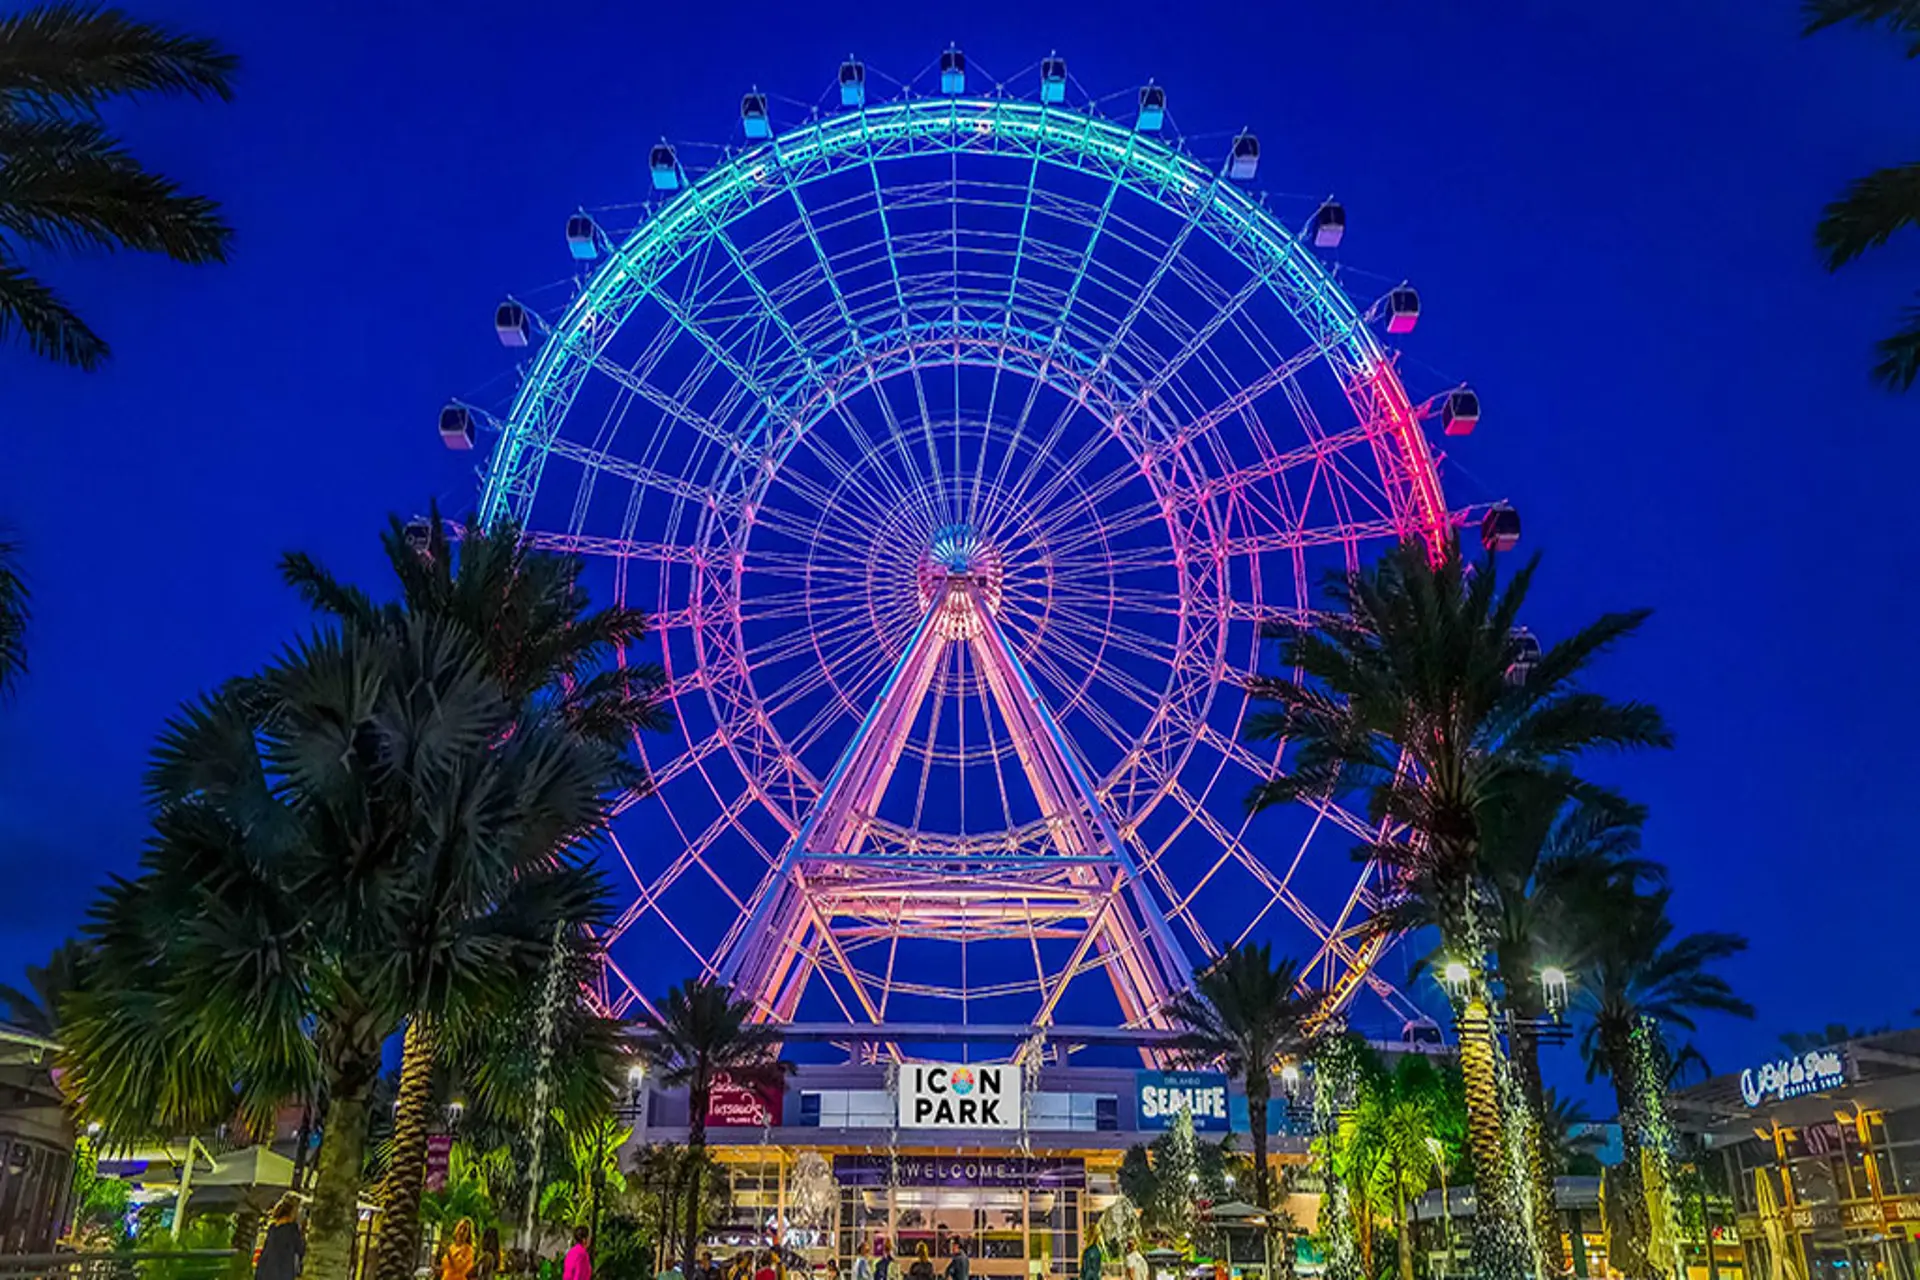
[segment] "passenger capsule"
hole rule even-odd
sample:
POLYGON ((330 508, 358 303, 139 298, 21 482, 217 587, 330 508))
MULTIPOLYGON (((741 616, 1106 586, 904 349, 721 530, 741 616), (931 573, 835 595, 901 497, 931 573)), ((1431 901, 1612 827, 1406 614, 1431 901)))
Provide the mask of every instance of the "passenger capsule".
POLYGON ((662 141, 651 149, 649 163, 652 184, 655 189, 661 191, 675 191, 681 186, 681 176, 674 147, 662 141))
POLYGON ((1254 179, 1257 173, 1259 157, 1259 144, 1256 136, 1250 132, 1242 132, 1234 138, 1223 172, 1228 177, 1236 181, 1246 182, 1254 179))
POLYGON ((474 441, 473 419, 469 410, 461 405, 449 404, 439 414, 439 433, 443 444, 450 450, 467 451, 472 449, 474 441))
POLYGON ((858 61, 850 59, 840 66, 838 77, 842 106, 853 107, 863 107, 865 103, 866 80, 864 64, 858 61))
POLYGON ((1067 69, 1065 60, 1057 56, 1050 56, 1042 60, 1040 97, 1043 104, 1057 105, 1064 103, 1066 95, 1067 69))
POLYGON ((750 92, 743 96, 740 110, 743 133, 747 138, 761 140, 771 138, 771 127, 766 95, 756 92, 750 92))
POLYGON ((1542 648, 1537 638, 1526 628, 1517 628, 1511 635, 1509 648, 1510 660, 1504 676, 1509 684, 1523 684, 1540 661, 1542 648))
POLYGON ((1521 535, 1521 522, 1518 512, 1510 505, 1504 502, 1496 504, 1486 512, 1481 524, 1481 541, 1486 550, 1496 552, 1507 552, 1517 546, 1521 535))
POLYGON ((1387 332, 1391 334, 1405 334, 1413 331, 1420 317, 1420 301, 1418 293, 1413 288, 1403 285, 1390 291, 1386 300, 1387 332))
POLYGON ((527 312, 521 304, 510 299, 501 303, 496 309, 495 322, 497 335, 502 345, 509 348, 524 348, 530 344, 531 326, 527 312))
POLYGON ((950 95, 958 95, 964 93, 966 76, 966 59, 964 53, 957 48, 951 48, 941 55, 940 64, 940 74, 941 92, 950 95))
POLYGON ((571 256, 578 261, 592 261, 599 256, 599 232, 594 220, 586 213, 578 213, 569 217, 566 228, 566 238, 571 256))
POLYGON ((1312 223, 1312 235, 1314 246, 1321 248, 1337 248, 1343 240, 1346 223, 1344 207, 1330 198, 1320 206, 1314 215, 1312 223))
POLYGON ((1164 88, 1151 84, 1140 89, 1138 97, 1138 113, 1135 127, 1141 132, 1158 132, 1163 126, 1165 117, 1166 97, 1164 88))
POLYGON ((1448 393, 1444 402, 1441 416, 1445 435, 1453 436, 1466 436, 1472 433, 1480 417, 1480 404, 1476 393, 1466 387, 1460 387, 1448 393))

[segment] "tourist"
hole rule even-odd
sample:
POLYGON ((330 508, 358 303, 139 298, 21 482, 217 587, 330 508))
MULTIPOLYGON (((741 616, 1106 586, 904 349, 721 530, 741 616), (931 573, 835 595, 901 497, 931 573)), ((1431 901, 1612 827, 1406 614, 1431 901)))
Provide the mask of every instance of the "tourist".
POLYGON ((280 1199, 271 1212, 269 1227, 255 1267, 255 1280, 294 1280, 302 1268, 306 1246, 303 1234, 296 1219, 297 1201, 293 1195, 289 1194, 280 1199))
POLYGON ((479 1248, 474 1261, 473 1280, 493 1280, 503 1269, 502 1249, 498 1228, 490 1226, 483 1231, 479 1248))
POLYGON ((970 1260, 959 1237, 954 1237, 950 1243, 950 1258, 944 1272, 945 1280, 969 1280, 970 1260))
POLYGON ((1104 1257, 1099 1237, 1096 1233, 1090 1235, 1086 1248, 1083 1252, 1080 1262, 1080 1280, 1101 1280, 1104 1257))
POLYGON ((760 1255, 758 1261, 758 1268, 754 1274, 754 1280, 779 1280, 779 1274, 776 1268, 776 1254, 772 1251, 763 1251, 760 1255))
POLYGON ((874 1280, 898 1280, 893 1274, 893 1262, 890 1243, 883 1237, 877 1244, 877 1257, 874 1269, 874 1280))
POLYGON ((852 1271, 852 1280, 875 1280, 875 1265, 871 1255, 870 1243, 863 1239, 858 1243, 852 1271))
POLYGON ((915 1259, 909 1268, 908 1274, 909 1280, 934 1280, 934 1272, 930 1258, 929 1248, 925 1240, 916 1245, 915 1259))
POLYGON ((441 1256, 437 1273, 440 1280, 472 1280, 476 1259, 473 1229, 471 1218, 461 1218, 457 1224, 449 1242, 441 1256))
POLYGON ((1139 1248, 1138 1239, 1130 1240, 1124 1263, 1124 1267, 1126 1280, 1149 1280, 1149 1271, 1147 1262, 1139 1248))
POLYGON ((562 1280, 591 1280, 592 1266, 588 1244, 589 1228, 583 1224, 575 1227, 573 1233, 573 1243, 564 1256, 562 1271, 562 1280))

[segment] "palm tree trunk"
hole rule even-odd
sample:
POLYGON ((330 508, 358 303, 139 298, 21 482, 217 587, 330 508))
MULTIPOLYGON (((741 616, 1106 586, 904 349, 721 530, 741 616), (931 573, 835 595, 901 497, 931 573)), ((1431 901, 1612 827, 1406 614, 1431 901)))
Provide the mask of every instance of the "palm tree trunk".
MULTIPOLYGON (((1557 1216, 1553 1176, 1546 1158, 1544 1135, 1545 1097, 1539 1062, 1539 1042, 1535 1030, 1516 1024, 1511 1033, 1512 1062, 1527 1110, 1526 1172, 1531 1185, 1531 1206, 1535 1239, 1549 1274, 1559 1274, 1565 1270, 1565 1259, 1557 1216)), ((1516 1009, 1523 1019, 1531 1012, 1516 1009)))
POLYGON ((323 1066, 328 1098, 310 1212, 303 1280, 350 1280, 353 1270, 353 1252, 358 1224, 358 1194, 368 1131, 370 1095, 381 1064, 377 1034, 334 1033, 323 1035, 323 1066))
POLYGON ((1400 1280, 1414 1280, 1414 1263, 1411 1216, 1404 1190, 1396 1185, 1396 1207, 1397 1253, 1399 1266, 1400 1280))
POLYGON ((1525 1280, 1532 1272, 1530 1251, 1516 1211, 1501 1100, 1499 1049, 1493 1030, 1490 1009, 1483 994, 1475 991, 1463 1004, 1459 1014, 1459 1057, 1466 1090, 1469 1144, 1475 1168, 1475 1224, 1472 1246, 1472 1263, 1475 1274, 1483 1280, 1525 1280))
POLYGON ((706 1113, 711 1090, 711 1081, 707 1073, 701 1071, 695 1078, 689 1091, 688 1182, 687 1203, 685 1207, 685 1237, 682 1243, 682 1276, 690 1280, 694 1273, 693 1268, 700 1231, 700 1216, 704 1187, 706 1128, 706 1113))
POLYGON ((1255 1188, 1256 1204, 1263 1210, 1271 1209, 1270 1173, 1268 1163, 1268 1136, 1267 1127, 1271 1084, 1266 1063, 1261 1063, 1248 1069, 1245 1085, 1248 1107, 1251 1145, 1255 1168, 1255 1188))
MULTIPOLYGON (((1272 1192, 1269 1152, 1268 1120, 1272 1078, 1262 1063, 1258 1069, 1249 1069, 1244 1083, 1248 1106, 1251 1147, 1255 1168, 1255 1203, 1264 1211, 1272 1209, 1272 1192)), ((1276 1215, 1266 1214, 1268 1235, 1272 1238, 1272 1247, 1283 1252, 1278 1269, 1282 1276, 1292 1276, 1294 1251, 1291 1236, 1276 1220, 1276 1215)))
POLYGON ((1625 1034, 1604 1035, 1601 1047, 1613 1085, 1621 1131, 1622 1159, 1607 1171, 1607 1194, 1608 1262, 1612 1269, 1630 1278, 1652 1275, 1648 1249, 1651 1227, 1641 1169, 1641 1126, 1638 1120, 1640 1100, 1633 1046, 1625 1034))
POLYGON ((421 1197, 424 1187, 428 1133, 432 1118, 432 1076, 437 1042, 431 1022, 417 1014, 409 1023, 404 1036, 393 1135, 393 1149, 383 1188, 383 1213, 374 1251, 374 1280, 409 1280, 414 1272, 419 1254, 421 1197))
POLYGON ((1649 1225, 1649 1264, 1684 1280, 1685 1270, 1672 1167, 1673 1135, 1664 1111, 1668 1061, 1657 1027, 1646 1017, 1635 1022, 1631 1035, 1634 1069, 1632 1076, 1639 1102, 1632 1114, 1640 1129, 1640 1149, 1651 1168, 1653 1185, 1644 1187, 1649 1225), (1652 1257, 1652 1240, 1657 1236, 1667 1244, 1660 1257, 1652 1257))

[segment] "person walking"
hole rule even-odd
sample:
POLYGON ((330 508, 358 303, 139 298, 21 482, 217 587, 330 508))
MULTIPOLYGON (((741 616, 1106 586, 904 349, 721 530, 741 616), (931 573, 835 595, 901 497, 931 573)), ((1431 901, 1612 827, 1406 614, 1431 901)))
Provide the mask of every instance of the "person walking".
POLYGON ((1124 1261, 1126 1280, 1149 1280, 1149 1267, 1136 1239, 1130 1241, 1124 1261))
POLYGON ((970 1280, 970 1260, 959 1237, 954 1237, 950 1243, 950 1257, 944 1273, 945 1280, 970 1280))
POLYGON ((480 1244, 475 1256, 473 1275, 473 1280, 493 1280, 505 1268, 498 1228, 488 1227, 482 1233, 480 1244))
POLYGON ((863 1239, 858 1243, 852 1269, 852 1280, 875 1280, 875 1265, 869 1243, 863 1239))
POLYGON ((915 1258, 908 1270, 909 1280, 934 1280, 934 1272, 927 1243, 922 1241, 916 1245, 915 1258))
POLYGON ((590 1234, 587 1226, 583 1224, 575 1227, 573 1233, 573 1243, 564 1256, 562 1270, 562 1280, 591 1280, 593 1270, 588 1243, 590 1234))
POLYGON ((449 1242, 441 1255, 437 1270, 438 1280, 472 1280, 476 1259, 473 1224, 470 1218, 462 1218, 456 1225, 449 1242))
POLYGON ((883 1237, 877 1244, 877 1257, 874 1270, 874 1280, 896 1280, 890 1243, 883 1237))
POLYGON ((306 1246, 304 1236, 296 1219, 297 1200, 290 1194, 278 1200, 270 1216, 270 1224, 255 1267, 255 1280, 295 1280, 303 1265, 306 1246))
POLYGON ((1090 1235, 1088 1243, 1081 1257, 1079 1275, 1081 1280, 1101 1280, 1104 1257, 1099 1237, 1097 1233, 1090 1235))

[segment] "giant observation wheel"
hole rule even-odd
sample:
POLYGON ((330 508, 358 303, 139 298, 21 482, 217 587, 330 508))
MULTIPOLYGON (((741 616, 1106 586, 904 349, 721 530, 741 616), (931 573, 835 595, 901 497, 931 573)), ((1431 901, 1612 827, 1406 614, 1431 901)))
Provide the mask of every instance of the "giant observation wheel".
POLYGON ((1040 64, 1036 99, 968 94, 964 58, 942 58, 938 92, 870 102, 861 64, 842 67, 832 109, 787 126, 759 93, 743 100, 740 141, 700 173, 665 143, 650 154, 651 200, 634 226, 578 214, 567 228, 580 279, 549 316, 510 301, 497 317, 503 342, 530 347, 521 385, 504 415, 456 404, 441 419, 450 445, 494 431, 480 517, 520 522, 540 544, 583 554, 604 591, 652 613, 669 697, 676 728, 639 740, 656 792, 619 815, 612 844, 628 900, 609 937, 611 1011, 696 970, 727 977, 773 1019, 1020 1026, 1103 1021, 1148 1027, 1197 964, 1243 937, 1271 938, 1345 999, 1379 981, 1361 931, 1373 881, 1349 851, 1372 834, 1361 816, 1330 803, 1249 819, 1242 800, 1277 750, 1240 741, 1245 678, 1261 659, 1261 620, 1307 609, 1323 572, 1450 525, 1428 428, 1471 429, 1478 405, 1464 390, 1413 403, 1377 333, 1411 328, 1419 299, 1405 287, 1356 302, 1333 278, 1345 214, 1335 203, 1270 201, 1258 192, 1258 141, 1247 134, 1212 148, 1222 169, 1169 139, 1161 90, 1129 94, 1120 120, 1082 106, 1058 58, 1040 64))

